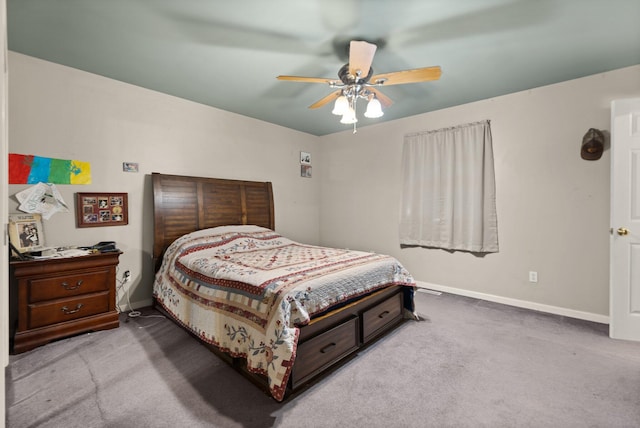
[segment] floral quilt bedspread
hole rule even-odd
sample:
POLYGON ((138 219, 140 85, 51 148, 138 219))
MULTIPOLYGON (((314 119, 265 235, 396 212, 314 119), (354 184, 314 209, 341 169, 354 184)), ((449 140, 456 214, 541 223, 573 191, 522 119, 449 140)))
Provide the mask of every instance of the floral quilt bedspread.
POLYGON ((268 376, 270 392, 276 400, 282 401, 295 356, 299 331, 297 327, 307 324, 312 316, 348 300, 392 284, 414 286, 415 282, 408 272, 395 258, 385 255, 301 244, 286 238, 271 230, 255 226, 223 226, 190 233, 176 240, 167 250, 161 267, 156 276, 153 293, 158 302, 180 322, 203 340, 236 357, 246 357, 248 370, 268 376))

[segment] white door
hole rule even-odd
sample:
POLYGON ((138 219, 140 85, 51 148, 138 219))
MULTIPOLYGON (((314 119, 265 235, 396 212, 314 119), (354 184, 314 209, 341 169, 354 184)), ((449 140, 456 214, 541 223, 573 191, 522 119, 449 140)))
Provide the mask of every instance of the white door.
POLYGON ((640 98, 636 99, 618 100, 612 102, 611 117, 611 215, 610 288, 610 336, 614 338, 640 341, 640 98))

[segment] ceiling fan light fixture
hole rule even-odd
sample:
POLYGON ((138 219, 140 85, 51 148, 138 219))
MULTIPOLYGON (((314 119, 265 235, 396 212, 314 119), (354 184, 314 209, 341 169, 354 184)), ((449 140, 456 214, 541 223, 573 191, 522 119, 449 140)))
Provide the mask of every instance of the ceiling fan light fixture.
POLYGON ((337 115, 343 116, 344 115, 348 112, 349 107, 349 103, 347 99, 344 95, 342 95, 336 99, 333 110, 332 109, 332 114, 337 115))
POLYGON ((352 124, 355 133, 358 120, 356 115, 357 103, 360 99, 369 101, 364 116, 373 119, 383 117, 382 104, 387 108, 394 102, 375 87, 414 83, 437 80, 441 77, 441 70, 439 66, 425 67, 379 74, 374 74, 372 65, 373 57, 377 48, 376 44, 365 41, 351 40, 348 49, 348 62, 338 70, 339 81, 334 79, 325 78, 281 75, 276 78, 280 80, 328 84, 334 91, 308 107, 314 109, 323 106, 335 100, 332 113, 341 117, 340 124, 352 124))
POLYGON ((384 114, 381 107, 381 104, 377 98, 374 97, 368 102, 366 112, 365 110, 364 116, 368 118, 378 118, 383 116, 384 114))

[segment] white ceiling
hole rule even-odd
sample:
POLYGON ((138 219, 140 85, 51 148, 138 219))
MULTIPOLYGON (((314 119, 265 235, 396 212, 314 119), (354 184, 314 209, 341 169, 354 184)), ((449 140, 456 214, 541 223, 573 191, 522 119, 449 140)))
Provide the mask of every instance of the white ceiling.
POLYGON ((338 69, 347 61, 342 47, 351 39, 380 41, 372 66, 377 73, 437 65, 444 71, 439 81, 392 86, 380 89, 395 102, 379 120, 360 117, 358 127, 404 117, 572 79, 640 63, 640 0, 207 0, 7 0, 8 43, 11 50, 316 135, 323 135, 351 128, 330 113, 331 103, 314 111, 306 107, 333 91, 326 85, 279 81, 275 77, 281 74, 336 78, 338 69))

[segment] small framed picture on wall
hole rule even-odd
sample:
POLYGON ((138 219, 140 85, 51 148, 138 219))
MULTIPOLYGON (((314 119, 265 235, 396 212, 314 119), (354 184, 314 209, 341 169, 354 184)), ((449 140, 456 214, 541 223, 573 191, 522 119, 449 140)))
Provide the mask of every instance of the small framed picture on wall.
POLYGON ((311 165, 311 154, 306 152, 300 152, 300 163, 303 165, 311 165))
POLYGON ((312 176, 312 167, 308 165, 301 165, 301 177, 307 178, 311 178, 312 176))
POLYGON ((76 193, 76 213, 77 227, 82 228, 87 227, 118 226, 128 224, 128 193, 76 193))
POLYGON ((307 178, 311 178, 312 177, 311 154, 307 152, 300 152, 300 162, 301 166, 300 173, 301 177, 307 178))

